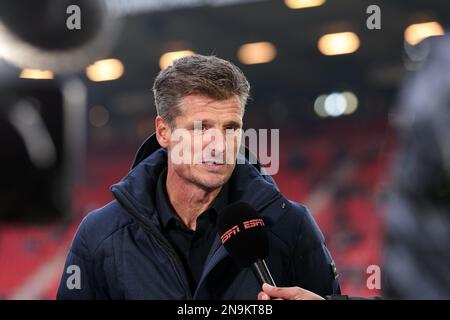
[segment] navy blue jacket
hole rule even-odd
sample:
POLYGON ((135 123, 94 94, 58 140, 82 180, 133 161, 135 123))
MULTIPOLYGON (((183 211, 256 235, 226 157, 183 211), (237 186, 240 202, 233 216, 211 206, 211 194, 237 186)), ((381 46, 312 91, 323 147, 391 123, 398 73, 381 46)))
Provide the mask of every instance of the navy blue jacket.
MULTIPOLYGON (((87 215, 78 228, 68 255, 57 295, 57 299, 256 299, 260 287, 251 269, 238 267, 227 254, 218 236, 212 246, 201 278, 194 294, 190 290, 187 277, 179 258, 169 242, 163 237, 154 201, 156 183, 160 173, 167 165, 167 151, 158 145, 155 136, 151 136, 142 146, 128 175, 111 188, 115 200, 87 215)), ((267 263, 277 286, 299 286, 321 295, 336 294, 340 292, 330 255, 325 245, 323 236, 308 210, 303 206, 290 201, 282 195, 271 177, 260 173, 260 167, 247 163, 237 165, 230 179, 231 199, 245 201, 259 212, 269 229, 270 252, 267 263)))

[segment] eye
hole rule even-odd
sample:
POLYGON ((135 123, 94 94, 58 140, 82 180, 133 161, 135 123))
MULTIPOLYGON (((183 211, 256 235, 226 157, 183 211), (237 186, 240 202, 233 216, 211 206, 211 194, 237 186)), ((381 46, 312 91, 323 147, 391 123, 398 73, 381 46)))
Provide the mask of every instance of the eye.
POLYGON ((198 131, 202 131, 203 132, 207 130, 208 128, 209 127, 205 124, 203 122, 200 126, 200 124, 195 124, 194 126, 194 130, 198 132, 198 131))
POLYGON ((228 125, 230 126, 226 126, 225 129, 226 130, 231 130, 235 131, 241 128, 237 125, 228 125))
POLYGON ((201 132, 204 132, 208 130, 209 128, 210 127, 204 124, 202 124, 201 127, 198 128, 201 129, 201 132))

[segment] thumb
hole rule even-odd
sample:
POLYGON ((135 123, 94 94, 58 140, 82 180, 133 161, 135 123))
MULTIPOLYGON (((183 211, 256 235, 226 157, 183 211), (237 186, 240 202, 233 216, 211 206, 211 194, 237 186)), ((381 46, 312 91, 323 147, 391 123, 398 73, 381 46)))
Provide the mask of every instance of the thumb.
POLYGON ((261 291, 261 292, 258 293, 257 299, 260 300, 270 300, 270 296, 269 296, 265 293, 261 291))
POLYGON ((272 298, 279 298, 289 300, 323 300, 323 298, 318 295, 314 293, 299 287, 287 287, 285 288, 275 287, 265 283, 262 288, 264 292, 272 298))
POLYGON ((275 291, 276 287, 273 286, 267 283, 264 283, 262 287, 262 288, 265 293, 269 293, 275 291))

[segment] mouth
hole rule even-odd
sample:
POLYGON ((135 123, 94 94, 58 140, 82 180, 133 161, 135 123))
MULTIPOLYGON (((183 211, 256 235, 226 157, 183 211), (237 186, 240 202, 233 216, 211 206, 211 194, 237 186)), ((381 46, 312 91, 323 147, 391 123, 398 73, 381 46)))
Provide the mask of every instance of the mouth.
POLYGON ((225 163, 217 161, 204 161, 203 160, 202 165, 211 170, 218 170, 224 167, 225 165, 225 163))
POLYGON ((225 163, 218 161, 204 161, 201 163, 208 165, 222 165, 225 163))

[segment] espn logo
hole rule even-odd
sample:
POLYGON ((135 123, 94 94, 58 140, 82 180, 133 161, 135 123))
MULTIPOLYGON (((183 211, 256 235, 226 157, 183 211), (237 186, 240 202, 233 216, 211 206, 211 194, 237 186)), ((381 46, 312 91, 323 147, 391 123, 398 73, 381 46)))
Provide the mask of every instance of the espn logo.
MULTIPOLYGON (((221 239, 223 245, 226 241, 227 241, 233 236, 234 236, 241 231, 238 225, 236 225, 231 228, 222 234, 221 239)), ((251 219, 253 220, 244 221, 243 224, 244 229, 248 229, 265 225, 263 220, 261 219, 251 219)))
POLYGON ((260 226, 264 226, 264 221, 261 219, 254 219, 246 221, 242 224, 244 225, 244 229, 247 229, 260 226))
POLYGON ((222 244, 229 240, 232 236, 236 235, 240 230, 238 226, 236 225, 230 229, 225 232, 221 237, 222 244))

